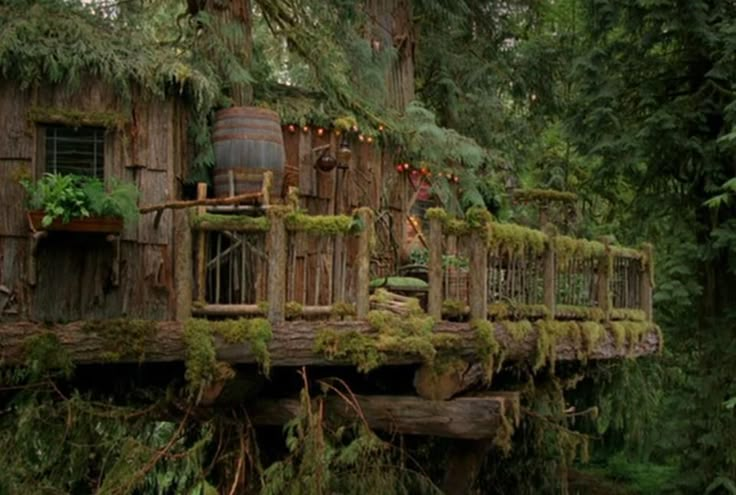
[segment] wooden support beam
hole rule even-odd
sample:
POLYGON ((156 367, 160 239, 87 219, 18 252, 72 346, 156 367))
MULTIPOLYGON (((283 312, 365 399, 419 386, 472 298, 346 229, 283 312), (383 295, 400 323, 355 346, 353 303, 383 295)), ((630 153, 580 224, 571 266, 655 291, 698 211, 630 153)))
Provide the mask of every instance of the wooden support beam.
MULTIPOLYGON (((263 310, 258 304, 209 304, 202 306, 198 306, 191 311, 195 316, 218 317, 242 317, 263 316, 263 310)), ((301 316, 308 318, 325 317, 330 317, 333 313, 333 305, 321 305, 319 306, 302 306, 301 311, 301 316)))
POLYGON ((370 254, 371 236, 373 233, 373 216, 370 209, 362 208, 356 211, 364 226, 363 231, 359 234, 358 243, 358 248, 356 256, 355 283, 355 293, 356 315, 358 319, 364 319, 367 315, 370 308, 370 254))
POLYGON ((474 230, 470 236, 470 263, 469 282, 470 316, 471 320, 476 319, 486 319, 488 310, 488 255, 487 242, 481 232, 474 230))
MULTIPOLYGON (((206 281, 206 239, 207 233, 203 231, 198 232, 197 245, 197 300, 204 303, 206 295, 205 291, 206 281)), ((207 193, 207 183, 197 183, 197 200, 202 201, 206 199, 207 193)), ((205 214, 206 208, 203 206, 198 206, 196 212, 199 215, 205 214)))
MULTIPOLYGON (((394 433, 468 439, 493 438, 503 426, 503 415, 512 415, 512 411, 519 409, 512 402, 518 403, 518 394, 515 399, 506 395, 496 396, 489 393, 473 397, 462 397, 447 401, 434 401, 412 396, 355 396, 362 414, 369 426, 373 429, 394 433)), ((250 420, 257 425, 283 425, 301 413, 302 405, 300 400, 295 398, 284 399, 263 399, 255 401, 247 410, 250 420)), ((358 412, 349 404, 339 397, 329 397, 313 401, 324 400, 327 412, 351 419, 359 419, 358 412)), ((513 424, 514 420, 510 418, 506 424, 513 424)))
MULTIPOLYGON (((167 209, 188 209, 192 207, 203 206, 237 205, 246 201, 259 200, 262 196, 262 192, 256 193, 247 193, 230 197, 218 198, 206 198, 206 191, 205 197, 194 200, 181 200, 171 201, 160 204, 146 206, 139 208, 139 213, 144 214, 155 212, 161 212, 167 209)), ((199 183, 198 185, 198 194, 199 192, 199 183)))
MULTIPOLYGON (((88 322, 81 321, 65 324, 51 325, 27 322, 0 322, 0 362, 11 364, 24 362, 25 344, 28 338, 50 333, 55 335, 72 361, 79 363, 92 363, 109 362, 109 352, 121 349, 111 349, 109 339, 88 330, 88 322)), ((351 365, 348 360, 330 360, 313 348, 316 337, 326 326, 324 321, 307 321, 301 320, 273 324, 273 335, 268 347, 273 366, 334 365, 351 365)), ((185 323, 172 321, 151 322, 157 330, 145 345, 144 362, 171 362, 184 360, 186 351, 183 335, 185 323)), ((587 356, 589 360, 610 359, 648 355, 659 352, 661 341, 657 326, 652 324, 650 330, 632 346, 617 346, 614 336, 610 331, 605 334, 587 356)), ((538 334, 534 329, 522 339, 517 340, 500 325, 495 325, 495 337, 504 352, 506 362, 536 359, 538 334)), ((473 363, 478 362, 476 332, 468 323, 440 322, 435 327, 435 333, 454 334, 457 340, 452 349, 453 355, 473 363)), ((216 337, 217 359, 234 364, 258 363, 257 358, 248 344, 228 344, 216 337)), ((354 332, 365 335, 377 335, 367 321, 330 321, 327 325, 330 329, 341 333, 354 332)), ((556 357, 558 361, 576 361, 580 350, 573 339, 561 338, 557 341, 556 357)), ((398 352, 387 355, 385 365, 420 364, 424 362, 422 356, 405 352, 398 352)), ((121 362, 138 362, 142 356, 122 356, 121 362)), ((111 322, 114 328, 121 328, 121 320, 111 322)))
POLYGON ((271 226, 267 235, 268 269, 268 286, 267 290, 269 307, 268 314, 269 321, 273 323, 279 323, 284 321, 285 317, 286 289, 286 268, 288 253, 287 235, 283 213, 280 209, 268 209, 268 216, 271 226))
POLYGON ((186 210, 178 210, 174 212, 174 240, 173 244, 174 254, 174 285, 176 293, 176 302, 174 318, 177 321, 184 321, 191 317, 192 312, 193 284, 193 277, 192 256, 193 252, 192 235, 189 216, 193 213, 190 208, 186 210))
POLYGON ((640 296, 641 308, 645 313, 647 321, 653 321, 653 299, 654 277, 654 270, 653 247, 651 244, 645 244, 642 249, 644 256, 642 260, 642 272, 640 278, 640 296))
POLYGON ((550 226, 545 229, 547 236, 547 243, 543 257, 543 303, 549 309, 550 317, 554 318, 556 307, 556 278, 557 274, 556 259, 556 255, 554 247, 554 239, 555 229, 550 226))
POLYGON ((428 299, 428 314, 433 317, 436 321, 440 321, 442 316, 442 297, 443 271, 442 267, 443 235, 443 225, 440 219, 432 217, 429 221, 429 241, 428 282, 429 286, 428 299))
POLYGON ((598 307, 604 312, 606 321, 610 321, 611 299, 610 285, 613 274, 612 271, 612 256, 610 246, 610 238, 605 237, 601 239, 605 246, 605 252, 598 262, 598 278, 597 297, 598 307))

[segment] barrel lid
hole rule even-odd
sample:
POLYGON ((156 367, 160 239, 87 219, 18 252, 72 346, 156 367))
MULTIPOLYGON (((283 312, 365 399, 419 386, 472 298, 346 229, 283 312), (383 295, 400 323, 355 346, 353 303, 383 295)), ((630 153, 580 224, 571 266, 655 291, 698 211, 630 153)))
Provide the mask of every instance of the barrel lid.
POLYGON ((215 115, 216 119, 225 118, 235 116, 256 116, 260 118, 264 118, 280 122, 280 118, 277 112, 269 109, 258 107, 248 107, 238 106, 217 111, 215 115))

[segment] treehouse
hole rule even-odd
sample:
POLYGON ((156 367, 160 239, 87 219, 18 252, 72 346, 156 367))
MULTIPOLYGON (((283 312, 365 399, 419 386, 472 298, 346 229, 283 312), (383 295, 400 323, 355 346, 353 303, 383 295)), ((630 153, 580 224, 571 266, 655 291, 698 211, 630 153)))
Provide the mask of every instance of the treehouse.
MULTIPOLYGON (((607 240, 574 239, 555 230, 554 209, 542 208, 540 229, 497 222, 482 208, 471 209, 461 218, 448 214, 431 194, 431 173, 399 163, 380 137, 349 128, 328 128, 282 123, 274 112, 251 108, 224 109, 215 116, 213 138, 216 160, 213 188, 204 183, 189 188, 193 144, 187 132, 191 111, 177 95, 151 95, 140 89, 133 101, 122 101, 112 88, 91 79, 74 92, 57 86, 22 89, 11 81, 0 81, 0 207, 0 359, 7 364, 23 362, 26 341, 40 335, 52 335, 76 363, 187 363, 190 395, 197 404, 217 406, 219 395, 234 375, 244 373, 272 380, 268 389, 244 398, 254 424, 283 424, 300 408, 297 395, 287 385, 298 366, 340 374, 357 388, 359 404, 369 425, 381 431, 472 440, 508 438, 518 420, 519 392, 491 387, 490 377, 507 367, 554 368, 555 363, 626 358, 656 353, 663 343, 652 314, 653 248, 627 249, 607 240), (138 224, 111 225, 103 219, 75 229, 71 223, 39 224, 28 210, 20 179, 39 180, 46 172, 94 176, 110 184, 114 179, 132 182, 140 189, 138 224), (412 245, 422 249, 425 256, 404 269, 412 245)), ((327 406, 348 417, 352 411, 336 400, 327 406)))

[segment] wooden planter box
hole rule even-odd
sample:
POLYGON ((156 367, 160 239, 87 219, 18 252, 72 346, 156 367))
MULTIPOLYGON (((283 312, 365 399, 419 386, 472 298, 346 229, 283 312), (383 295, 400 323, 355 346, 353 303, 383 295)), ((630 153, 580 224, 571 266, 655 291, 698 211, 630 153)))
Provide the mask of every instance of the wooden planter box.
POLYGON ((75 232, 98 233, 120 233, 123 229, 123 222, 122 218, 116 217, 95 217, 79 218, 73 219, 67 223, 63 223, 60 219, 55 219, 49 226, 45 227, 41 224, 45 212, 36 210, 28 212, 29 223, 34 231, 56 231, 75 232))

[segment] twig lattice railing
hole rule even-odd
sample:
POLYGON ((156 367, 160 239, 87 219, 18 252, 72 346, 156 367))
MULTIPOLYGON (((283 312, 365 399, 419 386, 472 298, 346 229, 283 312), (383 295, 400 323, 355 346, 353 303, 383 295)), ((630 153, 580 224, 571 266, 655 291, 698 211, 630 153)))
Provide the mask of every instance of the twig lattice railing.
POLYGON ((653 285, 651 245, 636 250, 613 245, 607 240, 592 241, 556 235, 552 229, 541 231, 517 225, 497 223, 484 216, 465 221, 449 218, 443 211, 430 212, 429 251, 429 285, 428 312, 436 318, 456 316, 461 308, 473 318, 484 318, 496 315, 499 307, 504 306, 527 313, 562 318, 588 317, 593 313, 607 319, 629 317, 633 309, 643 318, 652 319, 651 297, 653 285), (447 305, 447 269, 443 263, 449 239, 463 247, 463 252, 469 253, 467 296, 447 305))

